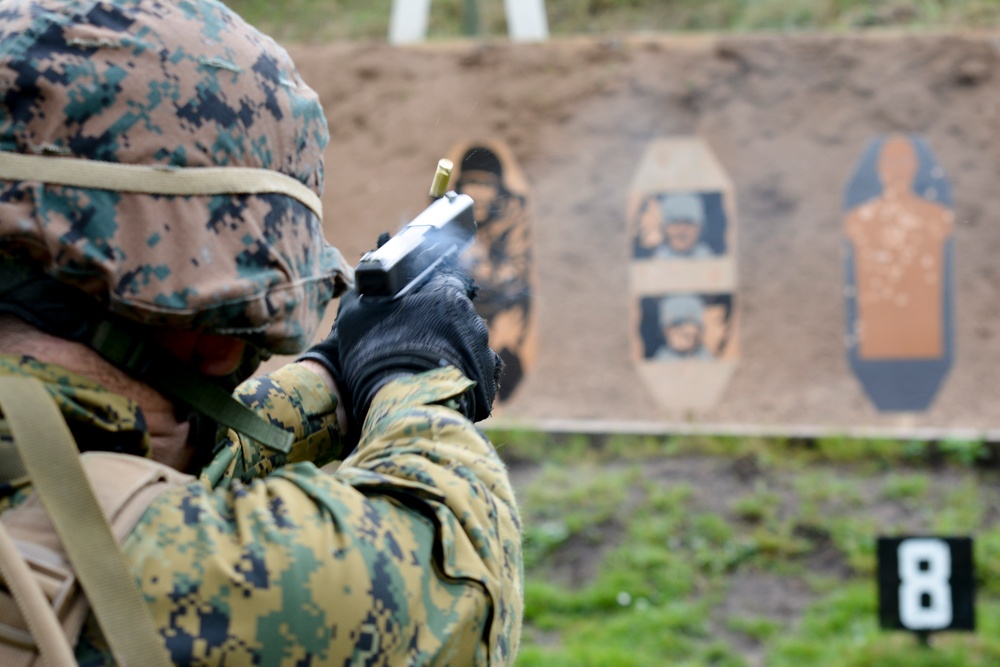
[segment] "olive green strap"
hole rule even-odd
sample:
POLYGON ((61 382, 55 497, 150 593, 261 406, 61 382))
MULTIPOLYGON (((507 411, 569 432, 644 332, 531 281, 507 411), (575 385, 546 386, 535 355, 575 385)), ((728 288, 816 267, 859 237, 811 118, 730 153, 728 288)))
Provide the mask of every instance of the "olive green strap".
POLYGON ((111 320, 103 320, 95 328, 87 344, 107 359, 148 383, 169 397, 183 402, 228 428, 247 436, 268 447, 286 454, 290 452, 294 439, 293 433, 271 423, 237 400, 222 388, 212 384, 199 374, 173 359, 168 353, 131 331, 125 326, 111 320))
MULTIPOLYGON (((8 482, 19 479, 27 475, 14 444, 0 441, 0 482, 8 482)), ((0 421, 0 436, 11 437, 8 425, 4 422, 0 421)))
POLYGON ((77 447, 56 403, 39 380, 25 377, 0 377, 0 406, 9 425, 18 451, 34 488, 60 539, 118 665, 129 667, 169 667, 172 663, 132 574, 100 508, 82 467, 77 447))

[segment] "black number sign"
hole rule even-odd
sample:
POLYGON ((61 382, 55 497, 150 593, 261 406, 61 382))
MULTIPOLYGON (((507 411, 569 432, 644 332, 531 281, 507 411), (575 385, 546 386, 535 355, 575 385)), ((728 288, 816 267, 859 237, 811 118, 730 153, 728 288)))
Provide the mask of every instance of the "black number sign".
POLYGON ((879 538, 877 544, 880 625, 888 629, 903 629, 921 633, 947 630, 975 630, 974 593, 974 571, 971 538, 917 537, 879 538))

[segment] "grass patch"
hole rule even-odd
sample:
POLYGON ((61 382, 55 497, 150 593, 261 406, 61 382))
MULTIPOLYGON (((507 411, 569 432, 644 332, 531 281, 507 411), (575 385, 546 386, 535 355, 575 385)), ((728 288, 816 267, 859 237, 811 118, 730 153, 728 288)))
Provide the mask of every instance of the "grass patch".
POLYGON ((973 476, 968 476, 959 487, 946 494, 942 505, 937 512, 933 522, 934 530, 940 532, 952 532, 956 534, 969 534, 977 532, 983 522, 985 511, 985 507, 981 493, 980 482, 973 476))
POLYGON ((885 481, 882 490, 883 495, 886 499, 899 501, 910 499, 920 499, 926 494, 930 485, 930 477, 924 473, 905 473, 897 474, 889 474, 885 481))
POLYGON ((605 534, 603 530, 613 520, 626 499, 631 483, 637 478, 633 470, 606 471, 592 466, 583 466, 572 469, 549 464, 542 469, 537 481, 521 497, 525 508, 524 553, 526 566, 531 567, 541 563, 556 550, 571 543, 573 547, 582 549, 601 542, 605 534))
POLYGON ((768 640, 776 636, 782 629, 780 624, 773 620, 768 618, 754 617, 738 617, 729 618, 726 625, 731 631, 738 632, 747 636, 759 642, 768 640))
MULTIPOLYGON (((873 586, 867 582, 856 582, 826 597, 808 609, 797 632, 791 636, 777 640, 766 662, 775 667, 797 667, 804 664, 813 667, 982 667, 998 664, 1000 657, 1000 644, 995 633, 983 626, 977 635, 959 634, 935 635, 931 650, 920 646, 912 635, 900 632, 884 632, 878 629, 875 615, 877 603, 873 586)), ((980 608, 980 616, 990 618, 989 625, 995 627, 998 609, 997 602, 992 600, 980 608)))
POLYGON ((521 667, 545 666, 600 667, 644 667, 663 664, 690 665, 712 665, 720 667, 744 667, 745 663, 736 653, 710 636, 707 606, 700 603, 677 602, 661 606, 636 602, 599 616, 578 619, 562 636, 560 645, 556 647, 529 645, 520 653, 517 664, 521 667))
POLYGON ((689 455, 747 459, 755 468, 791 470, 819 463, 843 464, 868 467, 875 472, 950 466, 964 468, 990 468, 1000 461, 1000 443, 986 443, 979 441, 905 441, 886 439, 855 439, 842 436, 819 438, 815 440, 704 435, 661 435, 546 433, 521 429, 486 429, 487 434, 505 460, 513 464, 549 462, 559 464, 571 464, 579 462, 642 461, 689 455))
MULTIPOLYGON (((996 0, 554 0, 547 0, 546 5, 550 32, 557 35, 588 33, 607 34, 650 31, 749 31, 857 30, 869 28, 900 27, 910 28, 965 27, 994 28, 1000 23, 1000 3, 996 0)), ((384 39, 388 31, 392 0, 283 0, 280 13, 269 0, 229 0, 228 4, 248 20, 281 41, 300 42, 321 42, 346 39, 384 39)), ((467 32, 465 9, 469 0, 433 0, 428 34, 435 39, 463 36, 467 32)), ((479 34, 486 36, 504 36, 507 29, 502 0, 478 0, 479 34)))
POLYGON ((737 517, 750 523, 759 523, 774 519, 781 504, 781 497, 768 490, 767 484, 762 481, 758 480, 753 494, 737 499, 733 502, 732 508, 737 517))
POLYGON ((505 457, 515 454, 517 474, 530 470, 519 490, 525 527, 526 583, 526 626, 518 665, 598 665, 611 667, 662 664, 745 667, 752 664, 866 667, 878 665, 984 667, 1000 660, 1000 582, 1000 501, 994 500, 997 472, 983 468, 982 457, 943 453, 937 445, 830 439, 822 444, 754 439, 688 437, 544 435, 522 432, 498 434, 505 457), (878 629, 875 582, 876 537, 905 533, 973 535, 979 588, 979 633, 935 636, 933 650, 920 649, 912 636, 878 629), (788 608, 783 587, 799 595, 797 604, 788 608), (744 655, 748 641, 756 648, 756 663, 744 655), (747 584, 765 578, 767 592, 747 584), (704 477, 679 475, 678 470, 696 470, 704 477), (779 600, 768 608, 760 597, 779 600))

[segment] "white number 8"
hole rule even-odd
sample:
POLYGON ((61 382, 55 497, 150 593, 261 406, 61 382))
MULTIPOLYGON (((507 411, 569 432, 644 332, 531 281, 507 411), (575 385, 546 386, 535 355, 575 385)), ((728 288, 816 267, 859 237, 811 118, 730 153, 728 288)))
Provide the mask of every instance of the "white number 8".
POLYGON ((899 590, 899 612, 902 625, 911 630, 939 630, 949 627, 953 619, 951 583, 951 553, 948 544, 940 539, 905 539, 898 546, 898 566, 901 583, 899 590))

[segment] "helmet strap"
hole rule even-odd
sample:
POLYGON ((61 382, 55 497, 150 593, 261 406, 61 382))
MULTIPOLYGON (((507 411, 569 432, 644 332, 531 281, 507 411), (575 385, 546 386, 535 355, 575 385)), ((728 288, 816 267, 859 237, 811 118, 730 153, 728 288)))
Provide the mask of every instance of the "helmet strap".
POLYGON ((183 403, 220 424, 249 437, 270 448, 285 453, 289 453, 294 438, 293 434, 268 422, 234 398, 224 389, 206 380, 204 376, 179 363, 169 352, 135 332, 126 324, 109 319, 101 319, 94 328, 85 343, 109 361, 137 378, 141 379, 171 399, 183 403))
POLYGON ((95 304, 76 290, 42 274, 14 266, 0 264, 0 284, 7 284, 6 289, 0 289, 0 311, 15 315, 44 332, 88 345, 108 361, 136 378, 145 382, 175 402, 277 451, 288 453, 294 440, 294 434, 272 424, 232 397, 230 390, 215 384, 210 379, 179 363, 173 355, 149 339, 148 329, 128 321, 101 313, 94 316, 95 304))

